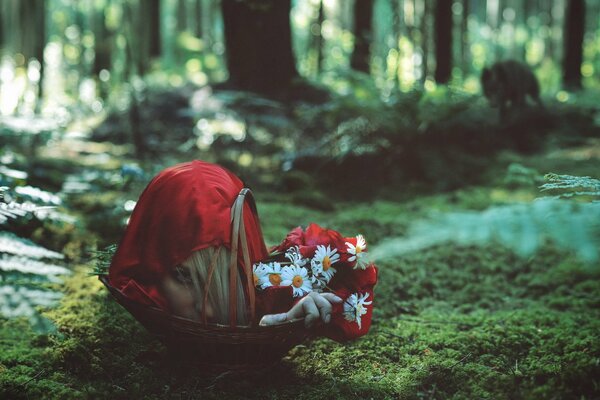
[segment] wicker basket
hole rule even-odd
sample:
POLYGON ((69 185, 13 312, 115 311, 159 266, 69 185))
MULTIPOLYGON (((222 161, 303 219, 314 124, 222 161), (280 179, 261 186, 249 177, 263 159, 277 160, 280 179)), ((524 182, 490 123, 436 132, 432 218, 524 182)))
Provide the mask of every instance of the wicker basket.
MULTIPOLYGON (((214 370, 247 370, 270 366, 278 362, 291 348, 305 340, 309 335, 304 326, 304 320, 300 319, 277 325, 265 327, 256 325, 246 326, 236 326, 235 318, 236 312, 235 305, 238 251, 242 253, 246 275, 249 281, 244 284, 250 285, 252 274, 246 242, 242 213, 244 202, 248 200, 251 207, 255 209, 250 190, 245 188, 241 191, 232 208, 232 258, 229 266, 230 272, 230 326, 206 322, 206 312, 204 308, 199 322, 176 316, 155 307, 143 305, 128 298, 119 290, 111 286, 107 276, 101 274, 100 279, 117 301, 128 311, 151 333, 167 346, 169 350, 203 368, 214 370)), ((254 287, 251 283, 249 294, 251 320, 254 320, 254 287)), ((205 288, 205 293, 210 284, 210 277, 205 288)))

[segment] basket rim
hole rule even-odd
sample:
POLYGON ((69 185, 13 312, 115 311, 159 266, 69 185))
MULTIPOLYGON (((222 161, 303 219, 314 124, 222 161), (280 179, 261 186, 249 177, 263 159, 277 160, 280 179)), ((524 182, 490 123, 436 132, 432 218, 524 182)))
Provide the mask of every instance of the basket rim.
POLYGON ((164 318, 173 321, 180 321, 194 326, 194 329, 200 330, 230 332, 234 333, 247 332, 260 332, 265 333, 269 331, 288 330, 291 328, 308 331, 304 325, 304 318, 298 318, 278 324, 265 326, 258 325, 237 325, 234 327, 227 325, 215 323, 205 323, 174 315, 166 311, 154 306, 139 303, 134 301, 128 297, 120 290, 110 285, 107 274, 101 274, 97 277, 104 285, 115 299, 119 303, 130 312, 128 308, 122 302, 132 306, 147 310, 160 315, 164 318))

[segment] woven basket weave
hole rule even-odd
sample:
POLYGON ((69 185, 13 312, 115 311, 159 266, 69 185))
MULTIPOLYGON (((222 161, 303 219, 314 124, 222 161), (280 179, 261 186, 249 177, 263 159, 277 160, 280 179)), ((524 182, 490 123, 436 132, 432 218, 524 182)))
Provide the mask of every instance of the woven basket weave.
MULTIPOLYGON (((255 304, 251 265, 249 259, 243 220, 243 205, 246 200, 255 212, 255 206, 249 189, 243 188, 233 206, 231 215, 232 229, 232 258, 229 266, 231 279, 229 295, 230 307, 230 325, 224 325, 207 322, 206 309, 202 310, 200 322, 176 316, 158 308, 141 304, 129 299, 119 290, 111 286, 107 276, 101 274, 100 279, 117 301, 128 311, 151 333, 167 346, 171 352, 183 357, 203 368, 215 370, 246 370, 270 366, 279 361, 291 348, 305 340, 309 335, 304 326, 304 320, 300 319, 273 326, 256 326, 254 316, 255 304), (252 325, 248 326, 236 326, 235 316, 237 312, 235 308, 236 285, 238 262, 238 251, 244 260, 243 266, 248 282, 242 282, 250 288, 248 299, 252 325)), ((205 294, 209 287, 211 272, 205 286, 205 294)), ((208 269, 215 269, 212 264, 208 269)))

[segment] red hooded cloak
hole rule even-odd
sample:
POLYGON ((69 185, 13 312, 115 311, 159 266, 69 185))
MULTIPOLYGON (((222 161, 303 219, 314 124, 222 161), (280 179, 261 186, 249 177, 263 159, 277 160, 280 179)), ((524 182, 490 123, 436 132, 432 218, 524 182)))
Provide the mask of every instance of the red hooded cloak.
MULTIPOLYGON (((176 165, 160 172, 148 185, 140 197, 131 216, 123 238, 113 259, 109 271, 109 283, 131 299, 142 304, 151 305, 167 310, 169 305, 160 290, 160 279, 174 267, 188 258, 194 251, 213 246, 231 247, 231 208, 240 191, 244 186, 241 180, 223 167, 201 161, 194 161, 176 165)), ((253 264, 268 255, 263 239, 256 210, 246 201, 243 212, 250 259, 253 264)), ((240 268, 241 278, 246 277, 240 268)), ((243 261, 240 256, 240 266, 243 261)))

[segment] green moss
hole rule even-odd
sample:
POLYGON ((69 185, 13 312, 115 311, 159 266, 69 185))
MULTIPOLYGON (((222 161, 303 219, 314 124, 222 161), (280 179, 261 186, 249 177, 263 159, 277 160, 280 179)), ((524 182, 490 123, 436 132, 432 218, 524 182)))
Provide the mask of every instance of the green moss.
POLYGON ((323 338, 295 347, 277 368, 245 374, 214 375, 181 365, 110 297, 99 282, 80 271, 65 285, 66 295, 60 307, 47 313, 59 328, 56 335, 36 337, 23 321, 6 321, 2 324, 0 391, 7 398, 41 397, 56 398, 247 398, 431 398, 554 398, 558 392, 561 398, 592 398, 598 395, 600 313, 597 306, 598 271, 578 264, 551 249, 529 260, 522 260, 502 249, 441 247, 409 257, 380 264, 381 278, 377 289, 375 322, 369 335, 353 343, 338 344, 323 338))
MULTIPOLYGON (((279 365, 271 369, 221 375, 203 372, 174 358, 109 296, 97 279, 86 274, 90 267, 81 265, 61 289, 66 293, 59 307, 44 314, 56 324, 57 333, 38 337, 23 320, 0 320, 0 398, 113 399, 138 398, 153 399, 176 398, 228 399, 247 398, 274 399, 437 398, 542 399, 559 398, 588 399, 600 397, 600 270, 595 266, 587 266, 547 245, 534 256, 523 260, 503 247, 463 247, 447 245, 377 263, 381 273, 375 296, 374 322, 369 335, 353 343, 339 344, 322 338, 294 348, 279 365)), ((335 211, 317 210, 309 207, 291 206, 285 194, 257 193, 257 201, 266 240, 270 244, 278 243, 290 229, 311 221, 349 235, 364 233, 372 246, 389 236, 403 236, 411 222, 433 211, 485 208, 492 204, 535 196, 535 188, 522 188, 517 192, 499 186, 470 188, 441 195, 423 196, 401 202, 337 203, 335 211)), ((113 199, 108 195, 97 200, 80 198, 80 207, 91 213, 109 209, 113 199)))

